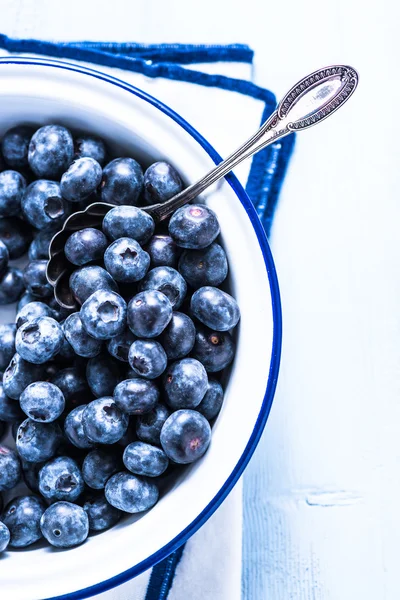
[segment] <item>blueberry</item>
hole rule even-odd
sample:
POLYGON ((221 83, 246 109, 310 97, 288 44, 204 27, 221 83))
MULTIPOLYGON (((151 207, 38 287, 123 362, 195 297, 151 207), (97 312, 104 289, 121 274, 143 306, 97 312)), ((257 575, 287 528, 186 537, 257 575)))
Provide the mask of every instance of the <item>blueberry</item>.
POLYGON ((16 309, 17 313, 27 304, 31 302, 36 302, 38 299, 29 292, 26 291, 20 298, 17 303, 16 309))
POLYGON ((101 353, 100 355, 89 360, 86 369, 86 378, 93 395, 97 397, 108 396, 112 395, 115 387, 119 382, 121 378, 120 364, 105 353, 101 353))
POLYGON ((65 406, 65 399, 60 389, 55 385, 46 381, 36 382, 29 385, 23 392, 20 397, 20 405, 25 414, 34 421, 45 423, 55 421, 63 413, 65 406))
POLYGON ((42 364, 48 361, 56 355, 61 348, 63 337, 63 332, 61 327, 55 319, 48 317, 39 317, 33 321, 24 323, 17 331, 16 338, 16 349, 18 353, 23 359, 35 364, 42 364))
POLYGON ((51 380, 62 392, 68 406, 72 408, 81 404, 86 403, 92 399, 92 395, 86 379, 85 374, 75 367, 69 367, 71 368, 66 368, 58 372, 51 380))
POLYGON ((164 371, 167 365, 167 357, 163 348, 159 342, 152 340, 136 340, 131 346, 129 353, 129 363, 132 369, 136 374, 148 379, 154 379, 160 376, 164 371))
POLYGON ((31 183, 26 189, 21 202, 21 206, 24 217, 31 225, 37 229, 42 230, 49 228, 60 228, 69 213, 69 208, 66 202, 61 196, 60 187, 57 182, 41 179, 31 183))
POLYGON ((119 521, 122 515, 122 512, 108 503, 103 493, 101 493, 91 498, 84 503, 83 507, 88 516, 89 524, 89 529, 92 531, 103 531, 112 527, 119 521))
POLYGON ((105 216, 103 222, 103 230, 107 237, 113 240, 125 237, 133 239, 142 244, 148 241, 154 232, 155 224, 151 216, 140 209, 133 206, 117 206, 109 211, 105 216))
POLYGON ((0 172, 4 171, 7 167, 4 160, 3 155, 2 157, 1 146, 0 148, 0 172))
POLYGON ((240 318, 240 311, 236 301, 233 297, 219 289, 214 287, 207 286, 199 289, 192 295, 190 307, 192 314, 201 322, 208 327, 217 331, 227 331, 236 326, 240 318))
POLYGON ((21 207, 21 200, 26 187, 26 182, 23 176, 19 172, 11 170, 7 170, 0 173, 0 217, 11 217, 19 214, 21 207))
POLYGON ((43 366, 30 363, 26 361, 17 353, 15 353, 3 375, 3 381, 4 391, 8 397, 18 400, 21 394, 28 385, 43 378, 44 370, 43 366))
POLYGON ((20 404, 13 399, 11 399, 5 394, 3 385, 4 384, 0 383, 0 421, 10 423, 17 421, 21 421, 25 418, 20 408, 20 404))
POLYGON ((17 450, 21 458, 29 462, 40 462, 48 460, 56 454, 57 449, 61 442, 61 431, 57 422, 45 423, 35 422, 28 418, 18 428, 16 439, 16 444, 17 450))
POLYGON ((114 292, 107 290, 99 290, 91 295, 84 303, 81 308, 80 315, 83 325, 86 330, 92 337, 102 340, 109 339, 121 333, 125 330, 127 314, 127 310, 126 303, 120 295, 114 292))
POLYGON ((123 362, 128 362, 128 356, 130 347, 132 343, 135 339, 135 337, 130 330, 127 330, 122 333, 114 337, 107 342, 107 348, 109 353, 115 358, 123 362))
POLYGON ((183 183, 178 173, 174 167, 168 163, 160 160, 159 162, 153 163, 146 171, 144 175, 144 196, 145 200, 148 205, 165 202, 180 192, 183 187, 183 183))
POLYGON ((0 240, 6 245, 11 259, 18 258, 27 252, 30 243, 32 239, 32 234, 31 229, 25 222, 18 218, 14 217, 10 217, 6 218, 0 218, 0 240))
POLYGON ((69 281, 72 293, 79 304, 83 304, 94 292, 101 290, 107 290, 117 292, 118 288, 117 284, 108 272, 100 266, 87 266, 73 272, 69 281))
POLYGON ((8 528, 10 532, 10 547, 21 548, 27 547, 42 538, 40 526, 40 520, 46 508, 44 501, 39 496, 29 495, 24 496, 20 496, 11 500, 5 508, 2 517, 3 522, 8 528))
POLYGON ((24 277, 22 272, 20 269, 10 266, 0 278, 0 305, 4 305, 11 304, 17 301, 24 291, 24 277))
POLYGON ((228 265, 225 251, 220 245, 214 242, 208 247, 202 250, 185 250, 179 260, 179 270, 187 282, 194 288, 198 288, 204 286, 218 286, 226 279, 228 271, 228 265))
POLYGON ((137 337, 152 338, 160 335, 168 324, 172 317, 172 306, 166 295, 156 290, 149 290, 140 293, 133 297, 128 306, 127 314, 128 326, 137 337))
POLYGON ((125 413, 132 415, 141 415, 150 411, 156 406, 159 398, 159 391, 157 386, 154 382, 136 377, 122 381, 116 387, 114 391, 114 400, 117 406, 125 413))
POLYGON ((182 408, 195 408, 202 400, 207 390, 208 383, 208 379, 206 371, 204 367, 198 360, 191 358, 185 358, 170 365, 164 376, 164 386, 167 404, 174 410, 182 408))
POLYGON ((152 482, 129 473, 125 472, 120 472, 112 476, 107 482, 105 490, 105 495, 108 502, 113 506, 125 512, 132 513, 138 513, 149 509, 155 505, 158 499, 159 494, 157 486, 152 482))
POLYGON ((52 311, 48 305, 43 302, 38 301, 34 301, 25 305, 17 312, 16 319, 16 323, 17 329, 28 322, 31 322, 35 320, 40 317, 52 317, 53 315, 52 311))
POLYGON ((83 157, 76 160, 71 164, 66 172, 62 175, 60 185, 61 193, 64 198, 71 202, 79 202, 89 197, 98 187, 102 179, 102 170, 100 165, 95 159, 88 157, 83 157))
POLYGON ((75 160, 84 157, 88 157, 93 159, 97 161, 102 167, 105 162, 106 156, 107 151, 104 143, 101 139, 95 136, 86 134, 82 134, 77 138, 75 139, 74 148, 75 152, 74 157, 75 160))
POLYGON ((95 449, 88 453, 83 461, 82 470, 83 479, 88 486, 94 489, 104 489, 107 481, 112 475, 121 469, 121 461, 119 456, 114 452, 102 449, 95 449))
POLYGON ((210 245, 216 238, 220 231, 218 220, 214 212, 205 205, 195 205, 189 204, 178 209, 172 216, 169 223, 169 232, 171 236, 179 246, 189 249, 202 249, 210 245))
POLYGON ((48 260, 49 256, 49 249, 50 243, 52 239, 59 229, 56 225, 56 227, 50 227, 42 230, 37 233, 34 238, 29 247, 28 255, 29 261, 44 259, 48 260))
POLYGON ((136 205, 143 186, 143 173, 139 164, 133 158, 117 158, 106 165, 103 170, 103 175, 100 187, 101 202, 104 202, 117 205, 136 205))
POLYGON ((41 470, 39 474, 39 490, 43 497, 53 501, 58 500, 74 501, 81 495, 84 489, 84 481, 80 470, 76 461, 69 457, 65 456, 59 456, 46 463, 41 470))
POLYGON ((145 247, 145 249, 150 256, 150 262, 152 267, 163 266, 176 267, 181 250, 170 236, 157 234, 152 236, 145 247))
POLYGON ((151 411, 138 417, 136 427, 136 432, 139 440, 152 444, 160 445, 160 435, 163 425, 169 416, 170 412, 167 407, 162 404, 157 404, 151 411))
POLYGON ((173 461, 180 464, 188 464, 200 458, 206 452, 211 440, 211 429, 209 424, 205 417, 195 410, 182 409, 175 412, 167 419, 163 426, 160 437, 162 447, 167 456, 173 461))
POLYGON ((9 490, 16 486, 21 479, 21 466, 19 458, 16 452, 7 446, 0 445, 0 491, 9 490))
POLYGON ((29 292, 38 298, 45 298, 53 296, 53 288, 47 279, 46 273, 47 267, 47 260, 34 260, 27 264, 24 270, 24 282, 26 287, 29 292))
POLYGON ((123 436, 127 429, 129 421, 128 416, 119 409, 112 397, 103 397, 95 400, 88 404, 83 412, 82 421, 84 431, 91 441, 104 444, 111 444, 115 443, 123 436))
POLYGON ((0 324, 0 371, 3 372, 9 364, 15 352, 15 344, 16 326, 11 323, 9 324, 0 324))
POLYGON ((156 477, 162 474, 167 468, 169 464, 168 456, 159 448, 155 446, 139 441, 130 444, 126 447, 123 456, 123 461, 126 468, 131 472, 135 474, 150 477, 156 477))
POLYGON ((43 535, 51 545, 60 548, 68 548, 79 545, 85 541, 88 536, 89 530, 89 523, 87 515, 83 508, 75 504, 64 501, 60 501, 51 505, 44 513, 40 521, 41 530, 43 535))
POLYGON ((7 547, 9 543, 10 539, 10 533, 8 528, 4 523, 0 521, 0 553, 4 551, 7 547))
POLYGON ((87 436, 83 428, 82 420, 84 411, 87 405, 86 404, 77 407, 70 412, 67 416, 64 423, 64 432, 69 441, 76 447, 83 449, 91 448, 95 445, 87 436))
POLYGON ((46 462, 31 463, 23 459, 21 461, 23 478, 25 483, 31 491, 35 493, 39 493, 39 475, 40 471, 46 462))
POLYGON ((161 335, 160 339, 169 360, 175 360, 183 358, 189 354, 194 346, 196 331, 193 321, 186 314, 179 312, 173 312, 171 321, 161 335))
POLYGON ((163 293, 169 300, 173 308, 174 309, 178 309, 181 305, 186 295, 187 290, 187 286, 186 282, 180 273, 171 267, 165 266, 154 267, 151 271, 150 270, 141 283, 140 286, 141 291, 150 290, 157 290, 163 293))
POLYGON ((24 125, 20 125, 10 129, 4 134, 1 145, 2 154, 5 160, 10 167, 18 169, 28 167, 28 149, 31 138, 34 132, 34 128, 24 125))
POLYGON ((32 170, 38 178, 58 179, 68 168, 73 158, 74 149, 72 136, 67 128, 57 125, 49 125, 39 128, 33 135, 30 142, 28 152, 28 161, 32 170))
POLYGON ((73 233, 67 240, 64 249, 66 258, 74 265, 81 266, 94 261, 102 259, 104 253, 107 247, 108 243, 106 236, 100 231, 98 229, 90 228, 86 228, 73 233))
POLYGON ((106 249, 104 256, 104 262, 107 270, 117 282, 129 283, 138 281, 143 278, 149 268, 150 258, 148 254, 141 247, 138 242, 130 238, 124 237, 116 240, 106 249))
POLYGON ((73 313, 72 315, 68 316, 63 325, 64 336, 76 354, 83 357, 90 358, 97 356, 101 351, 102 347, 102 343, 101 341, 90 336, 83 327, 79 313, 73 313))
POLYGON ((196 408, 196 410, 206 417, 209 421, 215 418, 219 413, 222 406, 224 393, 222 386, 217 380, 209 379, 207 391, 205 395, 200 403, 196 408))
POLYGON ((0 239, 0 278, 6 271, 8 266, 9 258, 9 253, 6 245, 0 239))
POLYGON ((219 332, 204 328, 198 328, 195 343, 192 354, 197 359, 202 363, 208 372, 215 372, 220 371, 231 363, 235 354, 235 343, 231 335, 227 332, 219 332))

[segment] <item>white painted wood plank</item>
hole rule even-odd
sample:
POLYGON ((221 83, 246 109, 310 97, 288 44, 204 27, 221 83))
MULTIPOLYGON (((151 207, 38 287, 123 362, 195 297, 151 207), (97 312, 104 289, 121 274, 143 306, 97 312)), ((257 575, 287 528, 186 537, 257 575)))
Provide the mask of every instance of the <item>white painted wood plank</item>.
MULTIPOLYGON (((352 600, 356 598, 396 600, 400 595, 395 566, 400 525, 395 498, 399 495, 398 469, 400 452, 398 439, 400 370, 399 319, 398 301, 400 289, 398 227, 400 213, 397 192, 398 126, 384 119, 376 120, 378 101, 385 80, 395 68, 396 47, 391 5, 385 2, 361 13, 358 2, 336 2, 326 12, 311 1, 290 6, 286 48, 296 48, 289 71, 300 75, 309 64, 313 67, 343 60, 360 69, 360 89, 339 115, 301 136, 275 219, 272 244, 281 286, 284 321, 282 368, 275 402, 265 435, 245 476, 244 598, 352 600), (259 531, 260 544, 256 552, 252 532, 259 531)), ((258 51, 258 73, 270 73, 276 89, 284 92, 288 69, 283 60, 263 68, 258 51)), ((280 42, 273 31, 265 45, 271 52, 280 42)), ((394 97, 398 99, 399 85, 390 77, 394 97)))

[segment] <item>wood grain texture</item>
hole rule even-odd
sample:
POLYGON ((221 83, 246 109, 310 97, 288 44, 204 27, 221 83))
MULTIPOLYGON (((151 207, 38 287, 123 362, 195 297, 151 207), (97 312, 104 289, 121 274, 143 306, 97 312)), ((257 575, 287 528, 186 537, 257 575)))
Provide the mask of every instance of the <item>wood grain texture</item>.
MULTIPOLYGON (((272 237, 272 247, 280 281, 284 325, 282 367, 276 396, 267 429, 245 476, 243 599, 310 600, 399 599, 400 591, 395 564, 400 527, 396 501, 399 491, 400 444, 398 439, 400 375, 399 315, 398 302, 400 289, 398 228, 399 210, 395 161, 399 159, 395 122, 380 120, 374 145, 370 130, 384 83, 394 67, 395 44, 392 6, 388 2, 359 14, 359 3, 340 1, 331 6, 322 23, 316 2, 310 1, 288 7, 291 18, 286 21, 286 47, 298 49, 290 55, 290 65, 273 62, 271 77, 274 90, 284 91, 290 75, 340 60, 355 66, 360 71, 360 87, 347 106, 325 123, 298 136, 295 154, 276 214, 272 237)), ((280 44, 273 30, 264 45, 267 56, 280 44)), ((266 73, 256 48, 258 73, 266 73)), ((397 99, 400 90, 396 81, 392 92, 397 99)))

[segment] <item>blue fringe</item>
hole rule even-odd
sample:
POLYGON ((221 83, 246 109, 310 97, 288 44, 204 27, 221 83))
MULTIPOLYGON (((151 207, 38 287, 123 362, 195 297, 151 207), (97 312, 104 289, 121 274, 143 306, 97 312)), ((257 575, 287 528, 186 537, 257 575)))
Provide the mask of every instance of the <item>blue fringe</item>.
MULTIPOLYGON (((32 53, 64 59, 79 60, 113 68, 117 68, 140 73, 151 78, 159 77, 199 84, 208 87, 217 87, 227 90, 238 91, 258 99, 275 103, 275 99, 272 93, 250 82, 219 75, 214 75, 195 70, 185 68, 175 64, 166 62, 159 63, 144 59, 93 48, 84 43, 80 45, 71 45, 31 39, 13 39, 0 33, 0 47, 10 52, 25 53, 32 53)), ((196 62, 197 53, 193 51, 191 62, 196 62)), ((216 48, 215 50, 214 57, 217 53, 216 48)), ((189 63, 189 56, 186 61, 189 63)))
POLYGON ((107 42, 95 42, 81 41, 79 42, 69 42, 59 44, 71 47, 82 47, 105 51, 110 53, 135 56, 156 62, 166 62, 184 64, 220 62, 239 62, 251 64, 253 61, 254 52, 246 45, 239 44, 219 45, 168 44, 140 44, 128 42, 123 43, 107 42))

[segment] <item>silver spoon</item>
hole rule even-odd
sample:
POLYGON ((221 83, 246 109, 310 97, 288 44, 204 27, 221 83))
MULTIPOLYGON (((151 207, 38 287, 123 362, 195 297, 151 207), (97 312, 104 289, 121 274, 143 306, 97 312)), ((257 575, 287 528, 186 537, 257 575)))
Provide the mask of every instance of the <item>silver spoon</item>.
MULTIPOLYGON (((157 204, 140 208, 152 216, 155 222, 159 222, 169 217, 175 210, 199 196, 203 191, 230 172, 238 164, 286 135, 306 129, 320 122, 329 116, 345 103, 355 90, 359 79, 357 71, 351 67, 343 65, 334 65, 314 72, 301 80, 286 93, 275 111, 254 135, 238 149, 199 180, 163 204, 157 204)), ((104 216, 115 205, 100 202, 96 202, 87 207, 84 211, 75 213, 66 220, 61 231, 55 235, 51 242, 49 251, 50 255, 47 271, 47 279, 54 287, 56 301, 65 308, 78 308, 69 287, 69 275, 75 267, 69 263, 64 254, 64 246, 67 239, 72 232, 88 227, 101 227, 104 216)))

